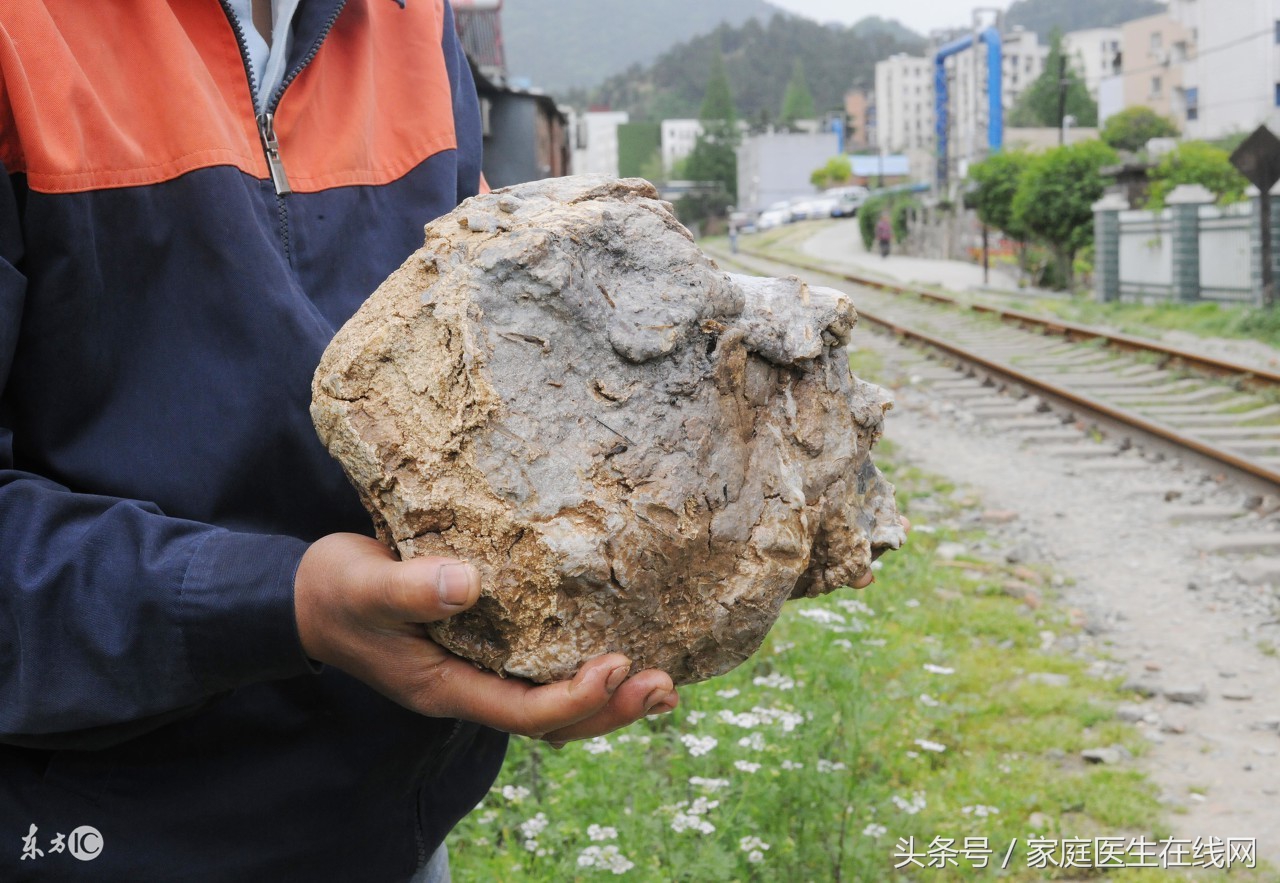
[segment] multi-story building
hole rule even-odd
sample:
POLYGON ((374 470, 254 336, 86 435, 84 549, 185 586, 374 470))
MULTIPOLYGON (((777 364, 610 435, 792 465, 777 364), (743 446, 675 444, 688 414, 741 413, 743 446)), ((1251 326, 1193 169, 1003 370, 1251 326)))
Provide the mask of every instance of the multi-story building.
POLYGON ((899 54, 876 64, 876 115, 878 146, 886 152, 895 153, 932 149, 934 112, 933 69, 932 59, 899 54))
POLYGON ((690 154, 703 130, 701 122, 696 119, 666 119, 661 122, 661 156, 664 169, 670 174, 675 164, 690 154))
POLYGON ((1171 0, 1169 14, 1183 30, 1185 47, 1180 50, 1175 42, 1169 64, 1180 66, 1179 81, 1168 84, 1173 89, 1168 108, 1189 138, 1215 138, 1238 132, 1248 132, 1265 123, 1280 132, 1280 3, 1275 0, 1232 0, 1218 3, 1207 0, 1171 0))
POLYGON ((872 110, 872 96, 862 89, 854 89, 847 92, 844 97, 844 109, 848 121, 847 148, 855 150, 867 149, 874 144, 871 130, 874 117, 872 110))
MULTIPOLYGON (((1193 30, 1169 14, 1163 13, 1124 23, 1121 27, 1121 58, 1122 104, 1124 108, 1146 106, 1162 115, 1181 120, 1185 118, 1183 67, 1195 50, 1196 40, 1193 30)), ((1233 0, 1231 3, 1217 3, 1214 14, 1241 1, 1233 0)))
POLYGON ((575 114, 570 123, 573 134, 572 170, 575 174, 596 173, 614 176, 619 175, 618 152, 618 125, 629 122, 629 113, 620 111, 589 111, 582 114, 575 114))
POLYGON ((1121 48, 1121 30, 1117 27, 1089 29, 1071 32, 1064 35, 1062 45, 1064 54, 1077 73, 1082 77, 1091 96, 1097 101, 1102 80, 1119 72, 1121 48))

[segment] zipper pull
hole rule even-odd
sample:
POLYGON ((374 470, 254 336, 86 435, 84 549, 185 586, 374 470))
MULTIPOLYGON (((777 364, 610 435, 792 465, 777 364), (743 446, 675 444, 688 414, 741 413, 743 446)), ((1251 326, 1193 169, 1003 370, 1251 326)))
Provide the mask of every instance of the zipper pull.
POLYGON ((274 115, 269 112, 257 115, 258 130, 274 187, 277 195, 282 196, 288 195, 292 192, 286 175, 280 153, 280 148, 274 129, 274 115))

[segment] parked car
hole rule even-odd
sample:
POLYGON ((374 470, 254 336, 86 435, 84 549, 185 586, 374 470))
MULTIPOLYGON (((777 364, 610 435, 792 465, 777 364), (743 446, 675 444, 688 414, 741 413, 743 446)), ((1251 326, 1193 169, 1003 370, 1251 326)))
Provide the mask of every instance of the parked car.
POLYGON ((854 185, 845 187, 833 188, 824 191, 824 196, 830 196, 836 199, 836 205, 831 212, 831 216, 841 218, 855 216, 862 205, 870 196, 870 191, 865 187, 854 185))
POLYGON ((769 208, 762 212, 756 222, 757 230, 764 231, 791 221, 791 203, 784 201, 772 204, 769 208))
POLYGON ((809 220, 830 218, 838 203, 837 198, 824 196, 806 198, 793 204, 791 210, 791 220, 809 220))

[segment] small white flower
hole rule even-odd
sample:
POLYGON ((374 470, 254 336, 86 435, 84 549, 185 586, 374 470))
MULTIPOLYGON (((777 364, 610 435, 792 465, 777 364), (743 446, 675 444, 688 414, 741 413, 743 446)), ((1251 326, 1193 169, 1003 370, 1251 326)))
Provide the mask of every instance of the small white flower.
POLYGON ((882 825, 874 823, 870 823, 862 831, 863 835, 875 838, 879 838, 887 833, 887 828, 882 825))
POLYGON ((530 852, 537 852, 539 848, 538 842, 534 839, 526 839, 523 844, 525 849, 530 852))
POLYGON ((698 724, 706 716, 706 712, 700 711, 691 711, 685 716, 689 724, 694 725, 698 724))
POLYGON ((533 840, 545 830, 548 824, 548 819, 544 813, 539 812, 532 818, 519 825, 519 829, 526 840, 533 840))
POLYGON ((847 621, 844 616, 828 609, 819 607, 810 607, 799 610, 799 615, 820 624, 830 625, 837 624, 843 624, 847 621))
POLYGON ((598 755, 599 754, 612 752, 613 748, 609 741, 606 737, 596 737, 584 742, 582 746, 589 753, 598 755))
POLYGON ((714 737, 709 736, 701 737, 691 734, 685 734, 681 736, 681 741, 687 748, 691 756, 695 757, 707 754, 717 746, 718 740, 714 737))
POLYGON ((867 639, 862 642, 865 646, 878 647, 884 647, 887 643, 886 639, 867 639))
POLYGON ((794 648, 796 643, 792 642, 780 642, 774 646, 773 653, 776 655, 781 654, 794 648))
POLYGON ((833 645, 847 650, 853 650, 853 645, 850 640, 841 638, 833 641, 833 645))
POLYGON ((921 694, 919 701, 927 707, 938 707, 941 703, 928 694, 921 694))
POLYGON ((871 607, 864 602, 858 599, 839 599, 834 603, 839 607, 851 614, 867 616, 874 616, 875 612, 871 607))
POLYGON ((617 829, 611 826, 601 826, 597 824, 593 824, 588 827, 587 832, 589 839, 596 842, 612 840, 616 840, 618 836, 617 829))
POLYGON ((605 847, 589 846, 582 850, 577 860, 578 866, 583 868, 594 867, 620 875, 634 867, 634 863, 621 854, 617 846, 611 844, 605 847))
POLYGON ((955 670, 954 668, 927 663, 923 665, 924 670, 934 674, 947 675, 954 674, 955 670))
POLYGON ((719 806, 719 800, 711 800, 702 796, 698 796, 689 808, 689 814, 695 816, 704 815, 711 810, 719 806))
POLYGON ((920 601, 916 599, 909 599, 904 602, 906 607, 911 608, 915 608, 920 606, 920 601))
POLYGON ((758 732, 754 732, 749 735, 738 740, 738 746, 756 751, 763 751, 767 747, 762 734, 758 732))
POLYGON ((784 758, 780 765, 783 770, 796 770, 803 769, 804 764, 799 762, 795 762, 784 758))
POLYGON ((977 805, 972 806, 966 806, 962 808, 962 813, 966 815, 973 815, 979 818, 984 818, 999 813, 999 809, 991 806, 977 805))
POLYGON ((759 715, 752 713, 736 713, 725 708, 718 713, 717 718, 722 722, 734 726, 747 729, 753 729, 761 725, 763 722, 759 715))
POLYGON ((757 850, 749 853, 748 856, 748 861, 751 863, 761 863, 764 859, 763 853, 757 850))
POLYGON ((789 677, 775 673, 765 676, 759 676, 753 679, 753 685, 758 686, 768 687, 786 691, 796 688, 796 681, 789 677))
POLYGON ((711 834, 716 830, 715 826, 704 818, 693 814, 677 813, 673 819, 671 825, 672 829, 678 833, 687 830, 694 830, 704 834, 711 834))
POLYGON ((487 810, 479 816, 477 820, 479 824, 490 824, 497 818, 498 814, 496 810, 487 810))
POLYGON ((820 773, 830 773, 840 771, 847 769, 846 765, 842 762, 823 759, 817 760, 817 768, 820 773))
POLYGON ((946 751, 946 746, 940 743, 922 739, 917 739, 913 742, 924 750, 937 753, 941 753, 946 751))
POLYGON ((735 768, 746 773, 755 773, 761 768, 761 764, 742 760, 739 760, 734 763, 735 768))
POLYGON ((733 688, 723 689, 716 692, 716 695, 721 698, 728 699, 736 698, 740 693, 739 689, 733 688))
POLYGON ((912 750, 905 751, 905 756, 912 759, 916 759, 920 757, 920 753, 912 750))
POLYGON ((912 796, 911 800, 907 801, 896 795, 892 796, 891 800, 898 809, 908 814, 912 815, 916 814, 925 808, 927 804, 924 793, 917 791, 912 796))
POLYGON ((522 786, 509 786, 504 786, 501 793, 504 798, 513 803, 519 803, 530 795, 530 791, 526 788, 522 786))
POLYGON ((728 787, 731 784, 729 779, 718 778, 690 777, 688 781, 690 785, 714 792, 728 787))

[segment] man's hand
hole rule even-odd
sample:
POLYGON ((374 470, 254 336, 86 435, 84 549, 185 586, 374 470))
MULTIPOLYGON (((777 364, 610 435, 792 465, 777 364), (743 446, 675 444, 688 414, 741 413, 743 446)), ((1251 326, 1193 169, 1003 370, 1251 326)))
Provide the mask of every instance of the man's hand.
POLYGON ((315 542, 304 555, 295 577, 295 605, 302 646, 310 658, 346 671, 397 702, 424 715, 462 719, 558 744, 605 734, 646 716, 672 710, 679 700, 669 675, 650 669, 627 678, 630 661, 622 654, 609 654, 587 662, 572 680, 540 686, 483 671, 428 639, 421 624, 441 620, 471 607, 480 596, 479 576, 473 567, 451 559, 429 558, 399 561, 381 542, 354 534, 333 534, 315 542))

